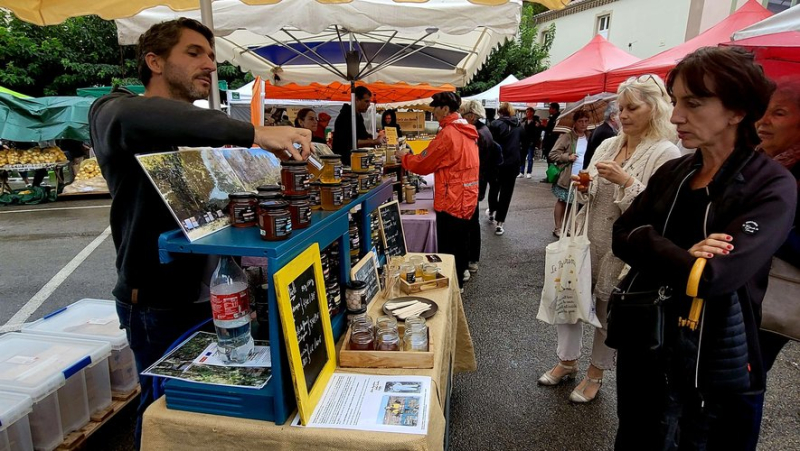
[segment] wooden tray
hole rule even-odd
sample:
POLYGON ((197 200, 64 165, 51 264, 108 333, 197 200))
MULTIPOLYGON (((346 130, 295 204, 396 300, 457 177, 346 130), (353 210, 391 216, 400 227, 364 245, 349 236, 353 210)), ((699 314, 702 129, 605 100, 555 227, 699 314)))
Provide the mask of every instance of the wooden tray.
POLYGON ((449 287, 449 278, 445 277, 441 273, 437 273, 436 279, 429 281, 420 281, 410 284, 404 279, 400 277, 400 287, 403 292, 407 294, 413 294, 421 292, 449 287))
MULTIPOLYGON (((351 330, 349 327, 344 337, 344 341, 340 350, 339 359, 339 367, 362 368, 400 368, 423 369, 433 368, 434 362, 434 341, 429 328, 428 331, 428 352, 422 352, 390 351, 365 351, 359 350, 355 351, 349 349, 351 330)), ((402 336, 404 328, 402 324, 397 324, 402 336)))

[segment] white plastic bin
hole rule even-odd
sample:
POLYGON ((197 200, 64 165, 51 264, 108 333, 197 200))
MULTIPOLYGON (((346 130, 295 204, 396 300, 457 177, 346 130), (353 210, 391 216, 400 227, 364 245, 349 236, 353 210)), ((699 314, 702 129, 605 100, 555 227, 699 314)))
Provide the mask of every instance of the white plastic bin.
MULTIPOLYGON (((33 333, 74 338, 108 341, 112 349, 108 364, 110 373, 111 387, 112 392, 122 395, 130 394, 135 390, 138 384, 138 374, 133 355, 128 344, 125 332, 121 329, 116 310, 115 301, 91 299, 83 299, 69 306, 56 311, 35 322, 26 324, 22 328, 22 333, 33 333)), ((100 411, 107 406, 99 407, 100 411)))
POLYGON ((0 451, 34 451, 31 435, 30 425, 28 417, 32 410, 32 401, 29 396, 16 394, 12 393, 0 392, 0 451))
POLYGON ((110 396, 109 378, 96 375, 98 368, 106 368, 111 349, 107 342, 66 338, 32 334, 8 333, 0 337, 0 390, 29 396, 33 402, 32 411, 29 415, 31 434, 35 449, 47 451, 55 449, 63 440, 66 434, 79 429, 88 423, 90 415, 85 372, 89 368, 92 386, 88 387, 88 392, 94 392, 97 397, 110 396))

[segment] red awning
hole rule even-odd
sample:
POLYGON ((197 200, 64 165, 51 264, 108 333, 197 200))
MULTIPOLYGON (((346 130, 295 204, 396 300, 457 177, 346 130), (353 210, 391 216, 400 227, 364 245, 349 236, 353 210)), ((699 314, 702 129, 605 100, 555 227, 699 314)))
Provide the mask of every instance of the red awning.
POLYGON ((791 75, 796 76, 800 73, 800 31, 787 31, 778 33, 759 36, 742 40, 723 43, 722 46, 738 46, 743 47, 755 53, 757 62, 763 66, 766 73, 772 80, 791 75))
POLYGON ((609 91, 614 92, 620 84, 630 77, 651 73, 666 79, 667 74, 685 56, 702 47, 713 46, 730 41, 733 33, 773 15, 756 0, 751 0, 718 24, 692 39, 663 52, 625 67, 611 71, 608 77, 609 91))
POLYGON ((580 100, 589 95, 607 91, 606 80, 606 75, 610 70, 626 66, 639 60, 635 57, 613 45, 600 35, 596 35, 587 45, 551 68, 520 81, 500 88, 500 100, 512 102, 571 102, 580 100))
MULTIPOLYGON (((282 86, 277 86, 266 84, 264 96, 268 99, 324 100, 349 102, 351 98, 350 87, 349 83, 334 82, 326 85, 315 83, 308 85, 289 84, 282 86)), ((455 87, 451 85, 432 86, 427 84, 420 84, 412 85, 404 83, 398 83, 390 84, 381 82, 371 83, 356 82, 356 86, 366 86, 372 93, 372 103, 392 103, 427 98, 438 92, 448 91, 455 92, 455 87)))

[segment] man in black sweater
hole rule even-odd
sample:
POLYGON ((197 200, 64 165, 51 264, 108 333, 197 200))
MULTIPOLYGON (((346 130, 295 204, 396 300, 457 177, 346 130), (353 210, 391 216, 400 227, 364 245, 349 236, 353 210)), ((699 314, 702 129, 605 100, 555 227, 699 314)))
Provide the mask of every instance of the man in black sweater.
MULTIPOLYGON (((177 223, 135 158, 135 154, 176 150, 176 146, 220 146, 228 144, 246 147, 256 144, 285 159, 301 159, 310 153, 310 131, 288 127, 255 127, 248 123, 231 119, 222 112, 194 107, 191 102, 208 96, 211 88, 211 73, 216 71, 212 31, 195 20, 183 18, 155 25, 140 37, 137 50, 139 75, 145 87, 145 96, 138 96, 119 88, 94 102, 89 115, 92 141, 103 175, 113 196, 110 218, 113 239, 117 252, 116 264, 118 279, 113 292, 121 325, 126 333, 140 373, 162 356, 168 346, 194 325, 212 315, 207 299, 200 299, 207 258, 193 254, 178 255, 170 264, 161 264, 158 255, 159 234, 178 228, 177 223), (294 144, 300 144, 301 153, 294 149, 294 144)), ((153 400, 152 379, 141 377, 142 391, 136 430, 135 444, 138 450, 141 431, 141 415, 153 400)))
MULTIPOLYGON (((352 138, 352 114, 351 105, 344 103, 335 121, 333 133, 332 148, 333 152, 341 156, 344 166, 350 166, 350 154, 353 149, 352 138)), ((370 90, 363 86, 359 86, 354 89, 355 99, 355 109, 357 147, 371 147, 381 145, 386 142, 385 136, 383 131, 379 132, 379 137, 375 139, 372 138, 371 134, 367 131, 362 114, 368 111, 371 102, 372 94, 370 90)))

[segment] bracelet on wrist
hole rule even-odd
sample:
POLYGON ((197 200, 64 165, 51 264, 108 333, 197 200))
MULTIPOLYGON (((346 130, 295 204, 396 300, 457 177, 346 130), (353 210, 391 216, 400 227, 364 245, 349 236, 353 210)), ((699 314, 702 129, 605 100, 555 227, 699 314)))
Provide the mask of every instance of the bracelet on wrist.
POLYGON ((625 182, 619 185, 622 189, 626 189, 628 182, 630 182, 632 180, 633 176, 631 175, 625 182))

